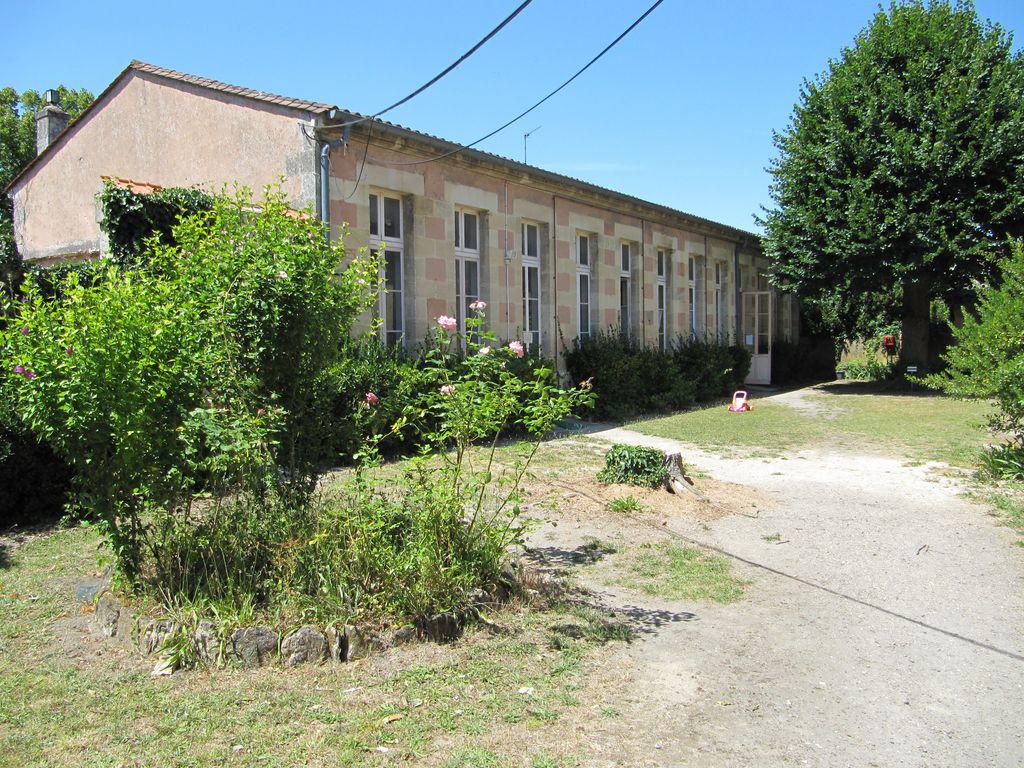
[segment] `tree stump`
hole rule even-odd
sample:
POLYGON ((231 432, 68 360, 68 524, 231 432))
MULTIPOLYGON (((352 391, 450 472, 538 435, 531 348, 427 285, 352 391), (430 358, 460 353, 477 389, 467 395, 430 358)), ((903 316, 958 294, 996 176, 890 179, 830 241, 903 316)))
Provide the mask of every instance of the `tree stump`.
POLYGON ((692 479, 686 475, 680 453, 676 452, 666 455, 664 464, 666 472, 666 490, 681 496, 685 492, 692 494, 700 500, 706 502, 707 498, 695 488, 692 479))

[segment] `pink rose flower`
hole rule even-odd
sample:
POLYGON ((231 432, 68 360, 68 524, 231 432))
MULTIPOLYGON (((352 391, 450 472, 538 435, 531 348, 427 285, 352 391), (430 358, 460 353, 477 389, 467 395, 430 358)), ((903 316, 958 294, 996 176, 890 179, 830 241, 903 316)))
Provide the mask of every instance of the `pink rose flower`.
POLYGON ((472 302, 469 306, 469 308, 474 311, 480 311, 486 308, 487 304, 483 300, 479 300, 472 302))
POLYGON ((524 346, 522 342, 518 340, 514 340, 508 343, 508 347, 516 356, 518 358, 523 358, 525 353, 524 346))
POLYGON ((378 397, 373 391, 368 391, 365 395, 365 402, 371 406, 375 406, 379 401, 378 397))
POLYGON ((455 389, 454 385, 446 384, 441 387, 440 390, 441 394, 448 396, 455 394, 455 389))
POLYGON ((438 325, 445 331, 450 333, 455 331, 457 326, 457 322, 456 318, 451 317, 444 315, 440 315, 437 320, 438 325))

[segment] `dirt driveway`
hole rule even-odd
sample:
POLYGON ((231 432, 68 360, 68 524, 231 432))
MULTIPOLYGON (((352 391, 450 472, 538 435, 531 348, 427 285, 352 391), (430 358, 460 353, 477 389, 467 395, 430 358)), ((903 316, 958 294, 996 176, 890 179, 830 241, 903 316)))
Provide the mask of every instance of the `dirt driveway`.
MULTIPOLYGON (((613 649, 594 671, 593 684, 617 716, 582 718, 573 735, 600 766, 1024 766, 1024 548, 979 505, 959 496, 962 489, 932 466, 908 466, 891 457, 809 452, 769 459, 729 459, 660 439, 612 428, 590 435, 593 441, 638 443, 676 450, 713 481, 746 486, 755 502, 733 506, 732 514, 704 516, 676 515, 653 521, 647 535, 686 538, 731 554, 739 576, 749 582, 745 599, 729 605, 670 603, 589 582, 604 604, 645 618, 647 626, 635 642, 613 649)), ((625 523, 611 514, 588 516, 567 513, 535 533, 532 544, 543 550, 572 550, 594 536, 607 537, 625 523)))

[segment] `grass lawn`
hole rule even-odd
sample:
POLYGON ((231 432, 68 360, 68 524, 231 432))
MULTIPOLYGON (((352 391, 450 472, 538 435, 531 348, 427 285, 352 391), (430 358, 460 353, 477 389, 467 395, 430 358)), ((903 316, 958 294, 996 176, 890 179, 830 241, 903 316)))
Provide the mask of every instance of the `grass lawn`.
POLYGON ((680 440, 713 450, 776 455, 782 452, 822 446, 874 452, 894 453, 915 461, 941 461, 965 468, 975 468, 979 449, 995 438, 983 427, 991 408, 986 402, 957 400, 924 393, 908 392, 893 394, 872 391, 861 384, 836 384, 814 389, 802 396, 800 406, 754 398, 752 412, 731 414, 723 405, 632 423, 629 427, 643 433, 680 440))
POLYGON ((611 568, 602 580, 609 584, 621 586, 649 595, 675 600, 729 603, 742 598, 744 583, 733 575, 730 561, 724 557, 689 547, 675 545, 663 542, 642 544, 635 550, 616 553, 610 564, 611 568))
POLYGON ((362 661, 286 671, 280 668, 208 670, 151 678, 152 661, 113 641, 83 640, 83 633, 59 629, 80 615, 73 593, 74 583, 95 571, 96 535, 83 528, 72 528, 37 537, 0 558, 0 764, 13 766, 232 765, 285 766, 384 765, 407 761, 436 766, 565 766, 577 764, 576 744, 559 731, 563 716, 583 706, 588 659, 602 641, 629 639, 629 628, 604 612, 564 605, 545 612, 522 607, 491 617, 508 631, 497 636, 482 632, 450 646, 422 644, 362 661))

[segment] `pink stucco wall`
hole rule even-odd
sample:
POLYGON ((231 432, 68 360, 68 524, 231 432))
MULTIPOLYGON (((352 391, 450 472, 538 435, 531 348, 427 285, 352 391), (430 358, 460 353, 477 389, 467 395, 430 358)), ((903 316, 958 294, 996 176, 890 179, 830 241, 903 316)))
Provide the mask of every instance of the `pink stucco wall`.
POLYGON ((212 190, 237 182, 257 190, 284 177, 283 191, 300 208, 315 200, 315 153, 300 129, 299 121, 311 118, 300 111, 260 103, 256 109, 250 100, 130 70, 95 108, 64 133, 40 164, 28 172, 14 188, 16 237, 21 254, 30 261, 98 253, 101 243, 95 194, 101 189, 101 176, 114 176, 162 186, 199 186, 212 190))

